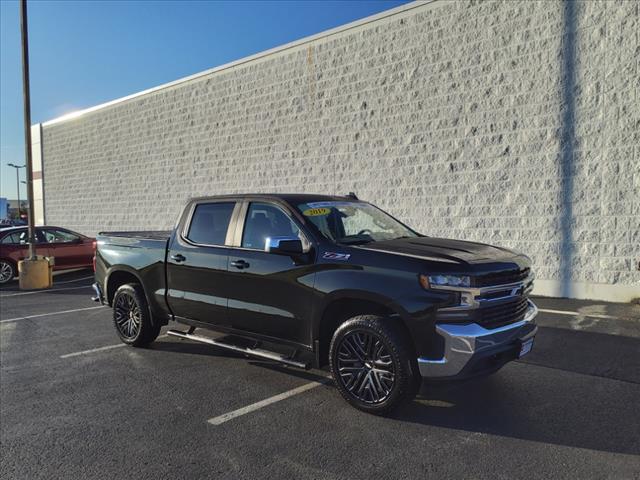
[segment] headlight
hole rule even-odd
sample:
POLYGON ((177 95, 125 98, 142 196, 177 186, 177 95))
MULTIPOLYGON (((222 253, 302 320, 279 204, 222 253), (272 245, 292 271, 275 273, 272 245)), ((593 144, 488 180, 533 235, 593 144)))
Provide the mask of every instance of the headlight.
POLYGON ((425 288, 430 288, 436 286, 468 287, 470 286, 470 276, 448 275, 420 275, 420 284, 425 288))

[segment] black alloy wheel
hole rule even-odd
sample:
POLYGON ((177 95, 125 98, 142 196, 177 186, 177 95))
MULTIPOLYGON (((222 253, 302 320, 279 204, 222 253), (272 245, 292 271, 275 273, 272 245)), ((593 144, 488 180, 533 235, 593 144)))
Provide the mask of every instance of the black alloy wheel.
POLYGON ((113 306, 113 317, 114 325, 119 336, 123 343, 138 347, 142 347, 147 345, 155 340, 160 332, 161 326, 160 322, 153 321, 143 289, 139 284, 126 284, 119 287, 114 296, 112 304, 113 306))
POLYGON ((118 296, 114 305, 114 318, 116 326, 120 335, 127 339, 135 339, 139 332, 141 323, 141 313, 140 308, 133 296, 126 292, 124 292, 118 296))
POLYGON ((339 392, 348 403, 361 410, 376 414, 385 414, 414 397, 421 384, 421 378, 418 372, 417 361, 413 344, 400 318, 375 315, 359 315, 348 320, 341 324, 334 333, 329 349, 329 361, 333 378, 339 392))
POLYGON ((378 335, 370 332, 356 330, 349 333, 343 337, 338 347, 337 368, 342 382, 346 389, 356 398, 364 403, 377 404, 384 402, 392 391, 395 380, 395 370, 391 356, 378 335))

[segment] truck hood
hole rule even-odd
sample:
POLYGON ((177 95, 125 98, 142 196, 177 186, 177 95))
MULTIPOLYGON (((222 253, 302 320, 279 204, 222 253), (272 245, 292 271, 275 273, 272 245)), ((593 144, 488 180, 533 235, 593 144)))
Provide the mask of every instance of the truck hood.
POLYGON ((426 260, 446 263, 467 264, 497 262, 508 260, 512 260, 521 254, 508 249, 485 244, 465 241, 430 237, 419 237, 415 238, 404 238, 370 243, 359 247, 367 250, 378 251, 418 258, 426 260))

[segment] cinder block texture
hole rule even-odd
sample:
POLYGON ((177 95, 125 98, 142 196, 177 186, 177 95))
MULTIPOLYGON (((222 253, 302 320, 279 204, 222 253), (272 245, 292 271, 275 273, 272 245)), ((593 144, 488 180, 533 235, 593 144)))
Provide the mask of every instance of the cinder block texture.
POLYGON ((532 256, 539 279, 627 285, 639 284, 640 236, 640 142, 639 1, 508 1, 437 1, 407 9, 358 26, 87 113, 75 119, 47 124, 42 128, 46 221, 90 234, 103 230, 171 228, 187 197, 238 192, 311 192, 341 194, 353 191, 426 234, 479 241, 515 248, 532 256))

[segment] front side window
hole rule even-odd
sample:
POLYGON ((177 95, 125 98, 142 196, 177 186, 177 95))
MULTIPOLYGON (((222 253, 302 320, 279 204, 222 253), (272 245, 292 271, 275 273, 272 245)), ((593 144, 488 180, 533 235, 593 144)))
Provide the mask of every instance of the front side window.
MULTIPOLYGON (((80 240, 78 236, 69 232, 61 230, 48 229, 41 232, 46 242, 49 243, 68 243, 80 240)), ((39 234, 40 232, 36 232, 39 234)), ((36 236, 39 237, 39 235, 36 236)))
POLYGON ((299 204, 297 208, 317 229, 323 236, 334 242, 344 244, 361 244, 407 237, 417 237, 417 234, 378 208, 365 202, 335 201, 327 201, 325 202, 314 202, 299 204))
POLYGON ((224 245, 230 220, 236 202, 218 202, 216 203, 205 203, 197 205, 193 214, 187 235, 187 239, 195 243, 206 245, 224 245))
POLYGON ((304 241, 300 231, 296 224, 279 208, 271 204, 254 202, 250 204, 247 214, 243 234, 242 243, 242 247, 247 248, 265 250, 266 239, 270 237, 278 237, 299 238, 304 241))

